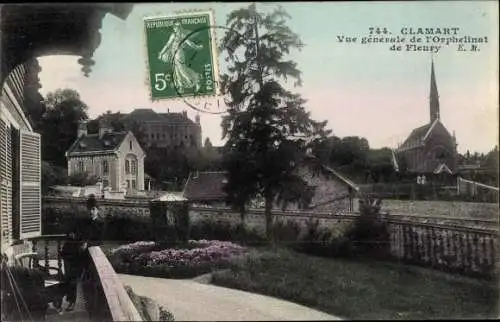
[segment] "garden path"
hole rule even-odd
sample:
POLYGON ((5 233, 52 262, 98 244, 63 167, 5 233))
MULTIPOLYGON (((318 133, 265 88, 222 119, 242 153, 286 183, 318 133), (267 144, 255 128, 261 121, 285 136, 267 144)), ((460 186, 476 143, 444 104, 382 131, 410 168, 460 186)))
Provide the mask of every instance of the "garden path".
POLYGON ((300 305, 271 297, 197 282, 192 280, 178 280, 119 274, 124 285, 129 285, 136 294, 151 298, 173 314, 176 321, 272 321, 295 320, 341 320, 340 318, 300 305))

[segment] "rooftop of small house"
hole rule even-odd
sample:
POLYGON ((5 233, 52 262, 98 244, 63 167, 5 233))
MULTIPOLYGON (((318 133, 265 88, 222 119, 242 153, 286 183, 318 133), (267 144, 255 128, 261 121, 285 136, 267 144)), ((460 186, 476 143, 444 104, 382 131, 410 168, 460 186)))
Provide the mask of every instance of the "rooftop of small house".
POLYGON ((72 146, 67 150, 68 156, 76 153, 93 152, 110 152, 116 150, 121 144, 129 132, 124 131, 122 132, 108 132, 101 135, 99 134, 89 134, 83 135, 76 139, 72 146))
MULTIPOLYGON (((208 172, 191 172, 184 188, 183 196, 191 201, 222 201, 226 199, 226 194, 224 190, 224 186, 227 182, 226 176, 227 172, 221 171, 212 171, 208 172)), ((355 191, 359 191, 359 186, 337 171, 323 164, 319 163, 319 160, 311 154, 308 159, 310 165, 314 164, 319 165, 323 172, 327 174, 331 178, 335 179, 350 187, 355 191)))
POLYGON ((212 172, 194 172, 190 173, 183 192, 183 197, 191 201, 203 201, 226 200, 226 194, 223 189, 225 184, 227 183, 226 172, 220 171, 214 171, 212 172))

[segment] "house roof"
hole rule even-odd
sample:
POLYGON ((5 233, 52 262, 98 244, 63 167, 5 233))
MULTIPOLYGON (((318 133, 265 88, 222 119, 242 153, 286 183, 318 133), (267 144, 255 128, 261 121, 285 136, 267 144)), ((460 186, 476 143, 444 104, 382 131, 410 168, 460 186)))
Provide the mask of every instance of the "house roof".
POLYGON ((439 164, 433 172, 433 173, 438 174, 444 171, 450 174, 452 174, 452 172, 449 168, 445 163, 440 163, 442 164, 439 164))
POLYGON ((130 113, 124 116, 125 119, 137 121, 142 122, 158 122, 173 123, 177 123, 196 124, 192 120, 188 118, 186 113, 158 113, 151 109, 144 109, 136 109, 130 113))
MULTIPOLYGON (((226 172, 219 171, 217 172, 205 172, 191 173, 186 183, 183 194, 184 197, 192 201, 221 201, 226 199, 226 194, 223 188, 226 182, 226 172)), ((337 171, 325 165, 321 164, 323 170, 337 178, 341 182, 347 185, 356 191, 360 191, 358 186, 337 171)), ((310 155, 309 158, 318 161, 318 159, 314 156, 310 155)))
POLYGON ((105 133, 100 139, 99 134, 95 134, 85 135, 79 138, 77 138, 67 152, 68 156, 77 153, 105 152, 112 152, 116 150, 121 144, 129 132, 113 132, 109 133, 105 133))
POLYGON ((347 185, 356 191, 359 191, 359 186, 357 185, 352 181, 332 168, 327 166, 319 161, 319 160, 316 156, 312 154, 308 154, 306 159, 308 159, 315 162, 320 165, 322 169, 335 177, 343 183, 347 185))
POLYGON ((337 171, 327 166, 323 165, 323 167, 324 169, 332 174, 345 184, 352 188, 356 191, 359 191, 359 186, 357 185, 352 181, 348 179, 342 175, 337 171))
POLYGON ((183 190, 183 196, 191 201, 217 201, 226 199, 226 194, 223 189, 226 182, 226 172, 217 172, 191 172, 183 190))

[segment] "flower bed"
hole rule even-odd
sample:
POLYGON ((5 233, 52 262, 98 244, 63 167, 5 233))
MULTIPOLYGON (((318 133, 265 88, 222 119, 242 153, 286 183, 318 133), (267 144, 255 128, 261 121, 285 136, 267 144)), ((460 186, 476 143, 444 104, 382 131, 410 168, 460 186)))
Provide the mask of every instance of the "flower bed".
POLYGON ((112 264, 118 273, 122 273, 147 276, 170 278, 191 278, 200 275, 212 272, 214 270, 228 268, 234 259, 246 254, 247 250, 246 248, 230 242, 213 240, 191 240, 186 244, 181 244, 169 245, 157 243, 150 241, 142 241, 121 246, 112 250, 109 255, 112 264))

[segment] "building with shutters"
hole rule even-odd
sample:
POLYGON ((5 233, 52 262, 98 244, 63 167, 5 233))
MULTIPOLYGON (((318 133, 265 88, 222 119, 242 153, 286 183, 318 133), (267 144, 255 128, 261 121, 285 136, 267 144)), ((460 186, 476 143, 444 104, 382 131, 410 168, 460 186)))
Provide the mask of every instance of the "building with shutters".
POLYGON ((0 203, 1 225, 1 248, 3 254, 14 241, 40 235, 41 231, 41 161, 40 138, 39 134, 33 132, 33 128, 24 112, 22 105, 25 85, 28 75, 29 62, 16 67, 5 80, 0 99, 0 203))
POLYGON ((98 177, 102 183, 103 187, 115 192, 140 191, 144 190, 145 181, 144 172, 144 161, 146 154, 131 131, 114 132, 109 124, 105 120, 101 120, 98 134, 88 134, 86 122, 82 121, 79 126, 77 134, 77 138, 66 153, 68 164, 68 175, 72 175, 76 173, 86 173, 89 175, 98 177))

